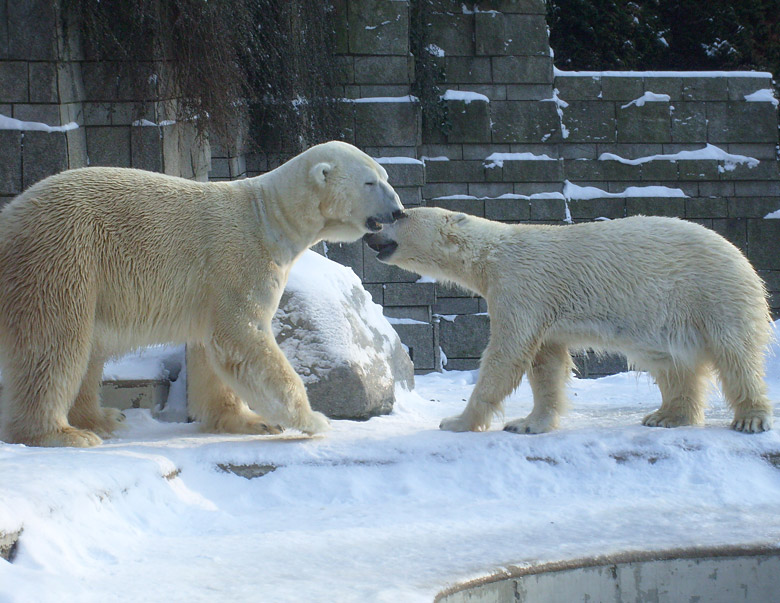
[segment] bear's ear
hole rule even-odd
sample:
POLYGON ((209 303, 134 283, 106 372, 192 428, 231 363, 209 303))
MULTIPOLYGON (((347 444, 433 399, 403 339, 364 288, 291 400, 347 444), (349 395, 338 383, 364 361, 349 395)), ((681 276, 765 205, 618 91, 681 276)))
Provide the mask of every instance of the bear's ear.
POLYGON ((468 218, 466 214, 462 213, 455 213, 451 218, 452 224, 456 225, 460 225, 464 223, 468 218))
POLYGON ((319 186, 324 186, 327 182, 328 177, 332 169, 332 165, 326 162, 322 162, 317 164, 311 169, 310 174, 313 181, 319 186))

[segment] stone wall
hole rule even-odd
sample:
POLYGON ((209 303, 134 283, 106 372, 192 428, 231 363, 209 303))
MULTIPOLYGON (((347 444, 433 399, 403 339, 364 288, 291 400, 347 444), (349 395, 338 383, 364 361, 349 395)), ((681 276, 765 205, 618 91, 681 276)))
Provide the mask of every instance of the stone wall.
MULTIPOLYGON (((753 93, 774 88, 770 73, 567 73, 556 71, 548 41, 544 0, 500 0, 452 4, 449 10, 432 14, 425 43, 442 75, 439 85, 449 124, 444 130, 423 122, 420 102, 410 97, 416 64, 409 53, 410 2, 390 0, 342 0, 338 5, 343 137, 383 162, 405 205, 436 205, 505 222, 564 223, 641 214, 676 216, 698 222, 719 232, 744 251, 767 283, 774 314, 780 314, 780 221, 763 217, 780 208, 780 181, 777 158, 777 107, 769 93, 753 93)), ((452 288, 418 280, 418 276, 379 264, 362 244, 328 246, 328 256, 352 267, 391 319, 410 350, 418 372, 438 368, 440 346, 451 370, 475 368, 488 336, 489 322, 484 301, 452 288)), ((596 376, 624 368, 622 358, 578 357, 582 375, 596 376)), ((247 166, 278 163, 281 158, 261 156, 247 161, 247 166)))
POLYGON ((141 168, 189 178, 207 179, 210 159, 207 143, 197 140, 193 126, 171 121, 173 99, 146 100, 154 97, 153 88, 157 77, 163 77, 158 66, 149 64, 148 73, 149 89, 141 97, 130 84, 128 73, 118 61, 95 61, 85 57, 77 31, 64 34, 57 4, 48 0, 0 0, 0 116, 0 203, 4 204, 30 185, 47 176, 69 168, 99 165, 141 168))

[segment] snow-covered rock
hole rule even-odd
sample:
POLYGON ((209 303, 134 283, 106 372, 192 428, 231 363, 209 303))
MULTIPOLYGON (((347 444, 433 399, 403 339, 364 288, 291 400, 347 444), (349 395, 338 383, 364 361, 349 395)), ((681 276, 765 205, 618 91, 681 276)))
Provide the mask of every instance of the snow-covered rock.
POLYGON ((351 419, 364 419, 391 412, 395 398, 396 383, 412 390, 414 382, 413 366, 397 334, 383 315, 381 306, 374 303, 356 275, 351 270, 308 250, 293 267, 288 283, 273 321, 273 328, 281 348, 305 383, 312 407, 332 418, 351 419))

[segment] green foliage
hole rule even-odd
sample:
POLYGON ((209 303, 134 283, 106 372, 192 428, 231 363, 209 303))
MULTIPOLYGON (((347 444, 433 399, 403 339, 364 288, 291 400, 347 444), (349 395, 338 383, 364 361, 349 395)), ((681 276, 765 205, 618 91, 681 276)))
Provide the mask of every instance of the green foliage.
POLYGON ((274 140, 275 145, 294 151, 329 136, 334 128, 329 104, 333 76, 332 29, 329 4, 314 0, 111 0, 60 0, 67 34, 80 36, 88 59, 108 61, 133 100, 175 99, 175 119, 193 120, 200 132, 229 143, 251 114, 250 145, 263 146, 256 133, 267 131, 269 124, 284 124, 274 140))
POLYGON ((555 52, 557 66, 566 69, 625 69, 724 70, 745 69, 770 71, 776 75, 780 73, 780 0, 707 0, 633 0, 548 0, 548 19, 551 29, 551 44, 555 52))

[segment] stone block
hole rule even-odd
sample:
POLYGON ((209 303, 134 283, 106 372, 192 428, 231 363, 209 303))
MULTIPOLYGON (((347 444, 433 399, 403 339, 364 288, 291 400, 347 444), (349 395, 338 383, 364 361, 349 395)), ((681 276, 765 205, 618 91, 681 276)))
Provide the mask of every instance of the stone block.
POLYGON ((87 150, 91 166, 106 166, 131 167, 131 158, 130 127, 86 127, 86 134, 87 150))
POLYGON ((751 197, 756 197, 761 196, 774 197, 778 195, 778 183, 774 181, 734 181, 735 185, 734 196, 751 197))
POLYGON ((561 138, 560 118, 557 113, 555 104, 550 102, 518 101, 497 101, 491 103, 491 115, 493 123, 493 142, 500 143, 533 142, 559 142, 561 138))
POLYGON ((60 106, 57 104, 17 104, 13 106, 13 117, 22 121, 34 122, 54 126, 60 126, 60 106))
POLYGON ((564 199, 550 198, 543 198, 539 199, 530 199, 530 220, 535 221, 540 221, 561 222, 566 216, 566 203, 564 199))
POLYGON ((421 128, 419 104, 412 102, 355 102, 355 137, 357 145, 362 147, 371 146, 415 146, 420 143, 421 128))
POLYGON ((456 284, 451 283, 435 282, 435 290, 437 299, 448 297, 474 297, 473 293, 463 288, 456 284))
POLYGON ((503 169, 503 180, 512 182, 516 181, 529 182, 561 182, 563 179, 563 166, 564 162, 560 161, 536 160, 510 160, 504 162, 503 169))
POLYGON ((459 100, 446 100, 447 110, 447 119, 450 126, 447 136, 447 143, 483 143, 490 142, 492 134, 491 129, 490 107, 488 101, 474 100, 468 102, 459 100))
MULTIPOLYGON (((616 119, 614 103, 610 103, 598 101, 574 101, 569 103, 569 106, 563 109, 563 123, 569 133, 566 143, 599 142, 616 142, 616 119)), ((554 107, 553 103, 546 103, 554 107)))
POLYGON ((530 219, 530 201, 527 199, 496 198, 498 199, 485 199, 485 216, 487 219, 504 222, 515 222, 526 221, 530 219))
POLYGON ((604 180, 611 181, 636 181, 640 180, 643 167, 642 163, 638 165, 624 163, 612 160, 599 161, 601 168, 601 174, 604 180))
MULTIPOLYGON (((499 197, 508 194, 513 194, 514 188, 514 183, 510 182, 484 182, 482 183, 474 182, 468 184, 468 189, 469 195, 485 200, 490 197, 499 197)), ((494 171, 492 170, 487 170, 487 172, 494 171)))
POLYGON ((740 249, 743 253, 747 253, 747 224, 749 220, 742 218, 730 218, 726 219, 712 219, 712 229, 725 238, 730 242, 740 249))
POLYGON ((361 241, 350 243, 326 243, 326 257, 344 266, 351 268, 359 278, 363 279, 363 271, 364 261, 363 254, 364 248, 361 241))
POLYGON ((412 187, 417 187, 422 186, 425 182, 425 166, 422 162, 412 159, 406 162, 402 158, 399 162, 388 161, 380 160, 379 162, 388 174, 388 181, 394 188, 403 186, 412 187))
POLYGON ((635 105, 616 108, 617 128, 617 141, 623 143, 629 142, 660 143, 671 142, 670 115, 669 102, 649 102, 640 107, 635 105))
POLYGON ((431 199, 455 195, 468 195, 468 184, 456 182, 457 183, 450 182, 432 183, 426 182, 422 191, 423 199, 431 199))
POLYGON ((699 182, 698 186, 699 190, 699 196, 704 197, 731 197, 735 196, 735 181, 719 181, 717 182, 699 182))
POLYGON ((384 290, 384 305, 389 306, 424 306, 431 305, 435 302, 434 283, 386 283, 384 290))
POLYGON ((766 160, 777 161, 777 153, 776 146, 771 143, 752 144, 750 143, 733 143, 726 145, 726 151, 735 154, 744 155, 761 160, 766 160))
POLYGON ((156 411, 165 407, 167 402, 170 389, 170 382, 166 379, 139 379, 137 380, 103 381, 100 391, 101 402, 103 406, 124 410, 141 408, 156 411))
POLYGON ((401 202, 405 207, 422 205, 422 190, 420 186, 408 187, 393 186, 399 196, 401 202))
POLYGON ((354 61, 354 84, 409 84, 413 78, 413 65, 409 57, 403 56, 355 56, 354 61))
POLYGON ((542 84, 510 84, 505 86, 506 94, 504 99, 499 99, 495 97, 489 97, 498 100, 508 100, 512 101, 519 100, 534 100, 538 101, 552 98, 552 88, 550 84, 544 83, 542 84))
POLYGON ((28 102, 29 98, 28 83, 28 66, 26 62, 20 61, 0 61, 0 90, 2 90, 2 100, 9 103, 24 102, 28 102))
POLYGON ((768 214, 780 209, 780 195, 773 197, 735 197, 727 199, 728 207, 728 216, 734 218, 763 218, 768 214))
POLYGON ((440 207, 452 211, 465 213, 482 217, 484 217, 484 200, 475 198, 438 198, 431 199, 428 205, 434 207, 440 207))
POLYGON ((457 297, 451 298, 437 298, 436 303, 432 306, 432 310, 435 314, 449 316, 457 314, 475 314, 479 312, 479 301, 477 298, 457 297))
POLYGON ((383 306, 383 314, 388 318, 391 324, 400 324, 411 320, 426 323, 430 323, 431 319, 431 315, 430 306, 383 306), (392 319, 407 319, 402 321, 392 319))
POLYGON ((644 93, 644 81, 641 76, 633 77, 617 77, 603 76, 601 79, 602 100, 609 101, 618 101, 625 103, 642 97, 644 93))
POLYGON ((442 320, 439 327, 440 331, 440 344, 448 358, 479 358, 487 345, 489 340, 490 330, 490 321, 488 316, 483 314, 474 315, 456 315, 454 320, 442 320))
POLYGON ((684 160, 678 162, 678 177, 682 180, 708 180, 710 181, 718 179, 718 162, 715 160, 684 160))
POLYGON ((675 102, 673 106, 674 108, 671 112, 671 141, 677 143, 706 143, 707 139, 707 125, 706 106, 704 103, 688 102, 675 102))
POLYGON ((546 15, 546 6, 544 0, 480 0, 479 5, 479 10, 486 11, 494 10, 502 13, 527 14, 546 15))
POLYGON ((392 325, 398 334, 400 339, 407 348, 409 356, 414 364, 415 371, 422 370, 431 370, 435 369, 433 344, 433 326, 430 324, 399 324, 397 323, 392 325))
POLYGON ((35 103, 55 103, 59 102, 57 69, 55 62, 41 62, 39 63, 29 63, 29 101, 35 103))
POLYGON ((591 351, 573 355, 578 378, 591 379, 628 371, 627 361, 624 355, 616 354, 611 354, 595 353, 591 351))
POLYGON ((493 83, 518 84, 551 84, 553 80, 553 65, 551 56, 497 56, 491 58, 493 79, 493 83))
POLYGON ((513 190, 514 194, 530 196, 531 195, 539 195, 543 198, 545 198, 551 194, 561 194, 563 190, 564 184, 563 182, 557 183, 535 183, 515 182, 513 185, 513 190))
POLYGON ((641 179, 644 181, 666 181, 673 182, 678 179, 678 167, 681 162, 677 162, 661 160, 652 161, 642 164, 641 169, 641 179))
POLYGON ((348 11, 349 29, 349 49, 352 54, 361 55, 391 55, 408 56, 409 50, 409 9, 408 2, 401 2, 390 0, 367 0, 360 2, 350 2, 348 11))
POLYGON ((594 160, 600 155, 597 144, 592 144, 568 143, 560 145, 559 155, 561 159, 570 160, 568 159, 577 160, 583 159, 594 160))
POLYGON ((608 162, 599 160, 568 159, 563 162, 564 166, 563 170, 565 179, 572 181, 596 181, 604 179, 602 167, 608 162))
POLYGON ((724 218, 728 217, 728 200, 723 198, 689 198, 685 200, 685 218, 690 219, 724 218))
POLYGON ((22 132, 15 130, 0 130, 0 194, 5 195, 16 195, 22 192, 23 188, 22 175, 22 132))
POLYGON ((728 99, 734 101, 744 101, 746 96, 763 89, 771 89, 773 86, 770 78, 752 77, 730 77, 727 79, 728 95, 728 99))
POLYGON ((365 246, 363 260, 363 280, 367 283, 415 282, 420 278, 417 274, 403 270, 397 267, 388 265, 380 262, 376 259, 376 252, 366 247, 365 246))
MULTIPOLYGON (((756 165, 752 165, 744 163, 739 164, 735 164, 727 162, 718 162, 718 173, 721 179, 726 180, 776 180, 780 179, 780 174, 778 170, 779 165, 777 161, 765 160, 756 165)), ((778 195, 780 195, 780 186, 778 186, 778 195)))
POLYGON ((429 162, 426 166, 426 181, 431 183, 442 182, 464 182, 485 181, 485 168, 482 161, 439 161, 437 162, 429 162))
MULTIPOLYGON (((489 84, 494 83, 494 80, 491 69, 491 59, 487 57, 471 57, 447 56, 445 59, 445 79, 446 83, 455 84, 471 84, 478 83, 489 84)), ((504 80, 496 78, 496 82, 500 82, 505 83, 504 80)))
POLYGON ((477 55, 497 56, 518 55, 533 55, 549 57, 550 50, 545 17, 541 15, 531 15, 509 14, 498 12, 481 12, 474 14, 475 26, 475 43, 477 55))
POLYGON ((670 99, 677 107, 676 102, 682 100, 683 78, 677 77, 645 77, 644 82, 644 90, 658 94, 666 94, 670 96, 670 99))
POLYGON ((443 12, 430 15, 430 26, 427 39, 434 45, 443 50, 446 56, 472 56, 474 52, 474 19, 471 15, 443 12))
POLYGON ((768 142, 777 143, 777 110, 769 103, 758 103, 736 102, 729 102, 707 103, 708 141, 714 144, 731 142, 736 143, 761 143, 768 142))
POLYGON ((780 270, 780 220, 770 219, 747 219, 747 226, 748 258, 756 270, 780 270))
POLYGON ((130 132, 130 139, 131 153, 130 163, 131 167, 141 169, 158 172, 162 170, 163 165, 162 158, 162 147, 159 129, 156 127, 131 127, 130 132))
POLYGON ((68 162, 68 169, 72 169, 89 166, 86 145, 86 134, 84 128, 80 128, 66 132, 66 138, 68 162))
POLYGON ((570 214, 573 220, 593 220, 597 218, 602 218, 617 219, 625 217, 625 200, 622 198, 598 198, 594 199, 570 200, 568 204, 570 214))
POLYGON ((682 79, 682 96, 683 100, 694 101, 724 101, 729 99, 727 78, 721 77, 686 77, 682 79))
POLYGON ((568 102, 580 100, 590 100, 595 101, 601 99, 601 77, 587 76, 556 76, 554 82, 553 87, 558 90, 558 97, 568 102))
POLYGON ((22 159, 23 189, 49 176, 67 169, 68 165, 67 146, 65 134, 60 132, 53 133, 34 131, 24 132, 22 159))
POLYGON ((6 15, 8 31, 8 58, 32 61, 50 61, 57 60, 57 43, 59 24, 56 13, 56 5, 48 0, 27 0, 23 1, 7 1, 6 15))
POLYGON ((655 216, 680 217, 685 215, 685 198, 647 197, 638 197, 636 198, 626 198, 626 216, 636 215, 655 216))

